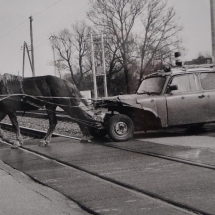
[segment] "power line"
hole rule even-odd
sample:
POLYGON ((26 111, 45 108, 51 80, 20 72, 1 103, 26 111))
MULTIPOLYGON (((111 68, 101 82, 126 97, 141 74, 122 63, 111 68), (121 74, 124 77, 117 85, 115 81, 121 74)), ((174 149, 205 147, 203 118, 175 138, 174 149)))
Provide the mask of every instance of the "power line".
MULTIPOLYGON (((88 4, 84 6, 80 9, 74 14, 71 16, 67 18, 61 22, 55 25, 55 26, 45 33, 43 35, 47 34, 49 32, 53 29, 54 29, 60 25, 65 22, 66 23, 70 21, 75 19, 76 17, 85 12, 86 8, 87 8, 88 4)), ((5 36, 7 35, 16 29, 20 26, 24 24, 24 23, 29 20, 27 19, 25 20, 19 24, 9 31, 4 34, 5 35, 0 36, 0 38, 5 36)), ((42 10, 32 16, 36 16, 52 7, 57 4, 61 1, 63 0, 58 0, 58 1, 42 10)), ((50 39, 48 38, 46 39, 37 45, 36 44, 35 49, 42 45, 43 44, 50 39)), ((35 38, 36 40, 42 36, 38 36, 40 37, 35 38)))
POLYGON ((79 15, 85 12, 85 8, 86 9, 88 5, 86 5, 84 6, 76 12, 76 13, 60 22, 60 23, 57 24, 47 31, 34 39, 37 40, 42 37, 48 33, 52 30, 56 28, 63 23, 66 23, 72 20, 74 20, 74 18, 75 18, 79 15), (66 20, 68 21, 65 21, 66 20))
MULTIPOLYGON (((7 35, 16 29, 27 21, 29 19, 25 19, 25 20, 10 30, 1 36, 0 37, 1 38, 7 35)), ((60 0, 58 1, 44 9, 33 15, 34 16, 35 16, 47 10, 61 1, 63 0, 60 0)))
POLYGON ((1 36, 0 37, 1 38, 7 35, 16 29, 27 21, 29 19, 24 20, 23 22, 16 26, 12 29, 1 36))
POLYGON ((44 9, 33 15, 32 14, 33 17, 36 16, 41 13, 47 10, 61 1, 63 0, 60 0, 58 1, 44 9))
POLYGON ((36 50, 40 45, 44 44, 48 39, 49 41, 49 38, 48 38, 42 42, 36 46, 35 47, 36 50))
MULTIPOLYGON (((72 19, 70 18, 71 19, 66 22, 73 20, 79 15, 85 12, 85 10, 83 10, 84 6, 82 9, 83 11, 82 12, 75 15, 76 16, 72 16, 73 18, 72 19)), ((35 49, 44 43, 48 40, 50 39, 48 38, 46 39, 42 42, 39 44, 35 46, 35 49)), ((60 23, 59 23, 54 27, 52 29, 56 28, 56 27, 62 23, 61 21, 60 23)), ((37 39, 41 37, 41 36, 38 37, 34 39, 37 39)), ((47 32, 46 33, 50 32, 51 29, 47 32)), ((86 4, 85 8, 87 6, 86 4)))

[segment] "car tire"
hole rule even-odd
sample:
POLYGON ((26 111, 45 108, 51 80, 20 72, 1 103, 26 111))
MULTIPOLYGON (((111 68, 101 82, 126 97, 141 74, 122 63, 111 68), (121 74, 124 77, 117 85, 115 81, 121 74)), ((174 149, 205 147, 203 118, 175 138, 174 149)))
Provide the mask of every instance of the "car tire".
POLYGON ((96 137, 94 138, 99 138, 103 137, 107 135, 107 133, 106 129, 102 129, 92 128, 92 126, 89 130, 91 136, 96 137))
POLYGON ((117 114, 110 118, 110 119, 108 122, 107 130, 108 132, 109 137, 113 140, 118 142, 125 141, 126 141, 132 138, 133 137, 134 127, 133 122, 128 116, 121 114, 117 114))

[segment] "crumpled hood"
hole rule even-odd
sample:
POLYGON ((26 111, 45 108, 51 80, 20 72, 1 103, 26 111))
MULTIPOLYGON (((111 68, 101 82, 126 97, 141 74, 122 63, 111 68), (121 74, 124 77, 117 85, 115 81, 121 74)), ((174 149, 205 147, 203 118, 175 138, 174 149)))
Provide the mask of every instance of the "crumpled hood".
MULTIPOLYGON (((99 111, 96 114, 104 120, 105 112, 106 108, 109 111, 116 111, 120 112, 127 111, 131 111, 136 108, 139 109, 151 112, 152 113, 157 117, 158 117, 158 106, 163 107, 165 106, 165 98, 164 98, 159 95, 138 94, 132 94, 128 95, 121 95, 110 97, 104 97, 98 100, 95 100, 94 105, 95 109, 99 111)), ((161 112, 162 114, 162 109, 161 112)))
POLYGON ((139 94, 129 94, 127 95, 120 95, 109 97, 104 97, 100 99, 95 101, 96 106, 109 106, 107 105, 122 103, 123 105, 135 107, 141 108, 139 103, 136 101, 140 98, 147 98, 150 96, 146 94, 137 95, 139 94))

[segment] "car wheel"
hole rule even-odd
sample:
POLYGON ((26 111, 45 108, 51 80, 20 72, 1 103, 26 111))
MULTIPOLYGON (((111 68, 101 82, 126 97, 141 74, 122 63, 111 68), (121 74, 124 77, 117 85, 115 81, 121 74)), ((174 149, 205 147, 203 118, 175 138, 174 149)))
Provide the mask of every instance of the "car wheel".
POLYGON ((106 134, 107 136, 107 132, 106 129, 100 129, 94 128, 90 128, 89 131, 90 131, 90 135, 96 138, 100 138, 105 136, 106 134))
POLYGON ((117 114, 119 115, 116 115, 111 118, 110 119, 108 123, 108 134, 111 139, 118 142, 123 141, 125 141, 132 138, 133 137, 134 127, 133 122, 128 116, 121 114, 117 114))

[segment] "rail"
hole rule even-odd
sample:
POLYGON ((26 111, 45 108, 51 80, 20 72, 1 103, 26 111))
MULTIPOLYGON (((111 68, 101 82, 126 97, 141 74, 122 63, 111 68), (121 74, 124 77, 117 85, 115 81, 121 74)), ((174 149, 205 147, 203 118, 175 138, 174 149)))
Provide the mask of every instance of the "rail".
MULTIPOLYGON (((33 118, 48 119, 48 116, 45 110, 38 110, 36 111, 29 111, 25 112, 21 111, 17 111, 17 116, 29 117, 33 118)), ((67 116, 65 112, 63 111, 56 111, 56 116, 58 120, 68 122, 72 122, 71 117, 67 116)))
MULTIPOLYGON (((156 201, 160 201, 171 206, 179 208, 181 210, 189 211, 194 214, 200 214, 211 215, 210 213, 206 212, 183 203, 172 200, 156 193, 133 185, 118 180, 105 175, 101 175, 94 171, 83 167, 76 164, 65 161, 60 157, 52 157, 52 156, 42 152, 38 152, 35 150, 24 146, 19 149, 23 149, 26 151, 32 152, 36 155, 42 156, 47 159, 51 159, 51 160, 56 162, 61 165, 71 168, 75 169, 81 173, 82 172, 89 175, 90 179, 92 176, 97 180, 102 181, 105 185, 109 185, 118 187, 121 189, 125 190, 125 189, 130 191, 130 192, 134 193, 134 192, 138 194, 138 196, 146 196, 155 199, 156 201)), ((136 153, 149 156, 149 155, 153 157, 158 157, 161 159, 168 159, 172 161, 180 162, 178 158, 177 160, 167 158, 155 155, 156 154, 151 153, 136 151, 131 149, 127 149, 123 147, 115 147, 109 143, 102 146, 106 147, 110 147, 117 148, 121 150, 130 152, 131 153, 136 153)), ((36 133, 41 135, 46 133, 45 132, 36 130, 33 131, 34 135, 36 133)), ((29 129, 21 127, 21 131, 23 132, 27 132, 33 129, 29 129)), ((209 168, 209 169, 213 170, 215 169, 210 166, 206 167, 206 165, 200 167, 198 163, 197 167, 209 168)), ((3 123, 6 128, 11 129, 12 127, 11 125, 4 123, 3 123)), ((85 205, 81 205, 84 209, 88 209, 89 212, 91 208, 87 208, 87 206, 85 205)), ((80 204, 81 200, 80 202, 76 199, 76 203, 80 204)), ((43 183, 37 179, 33 178, 34 180, 38 180, 39 183, 43 183)), ((188 163, 192 166, 194 164, 188 163)), ((58 134, 54 134, 54 135, 59 136, 58 134)), ((183 160, 182 163, 186 163, 183 160)), ((92 214, 98 214, 96 212, 92 214)), ((97 143, 92 143, 95 144, 97 143)))
MULTIPOLYGON (((19 126, 20 128, 20 132, 24 135, 35 136, 41 138, 43 138, 47 132, 35 129, 25 127, 21 126, 19 126)), ((9 131, 14 131, 13 126, 11 124, 0 122, 0 124, 1 128, 9 131)), ((63 137, 71 139, 80 140, 81 140, 81 138, 75 137, 73 137, 65 135, 54 133, 51 135, 54 137, 63 137)))

